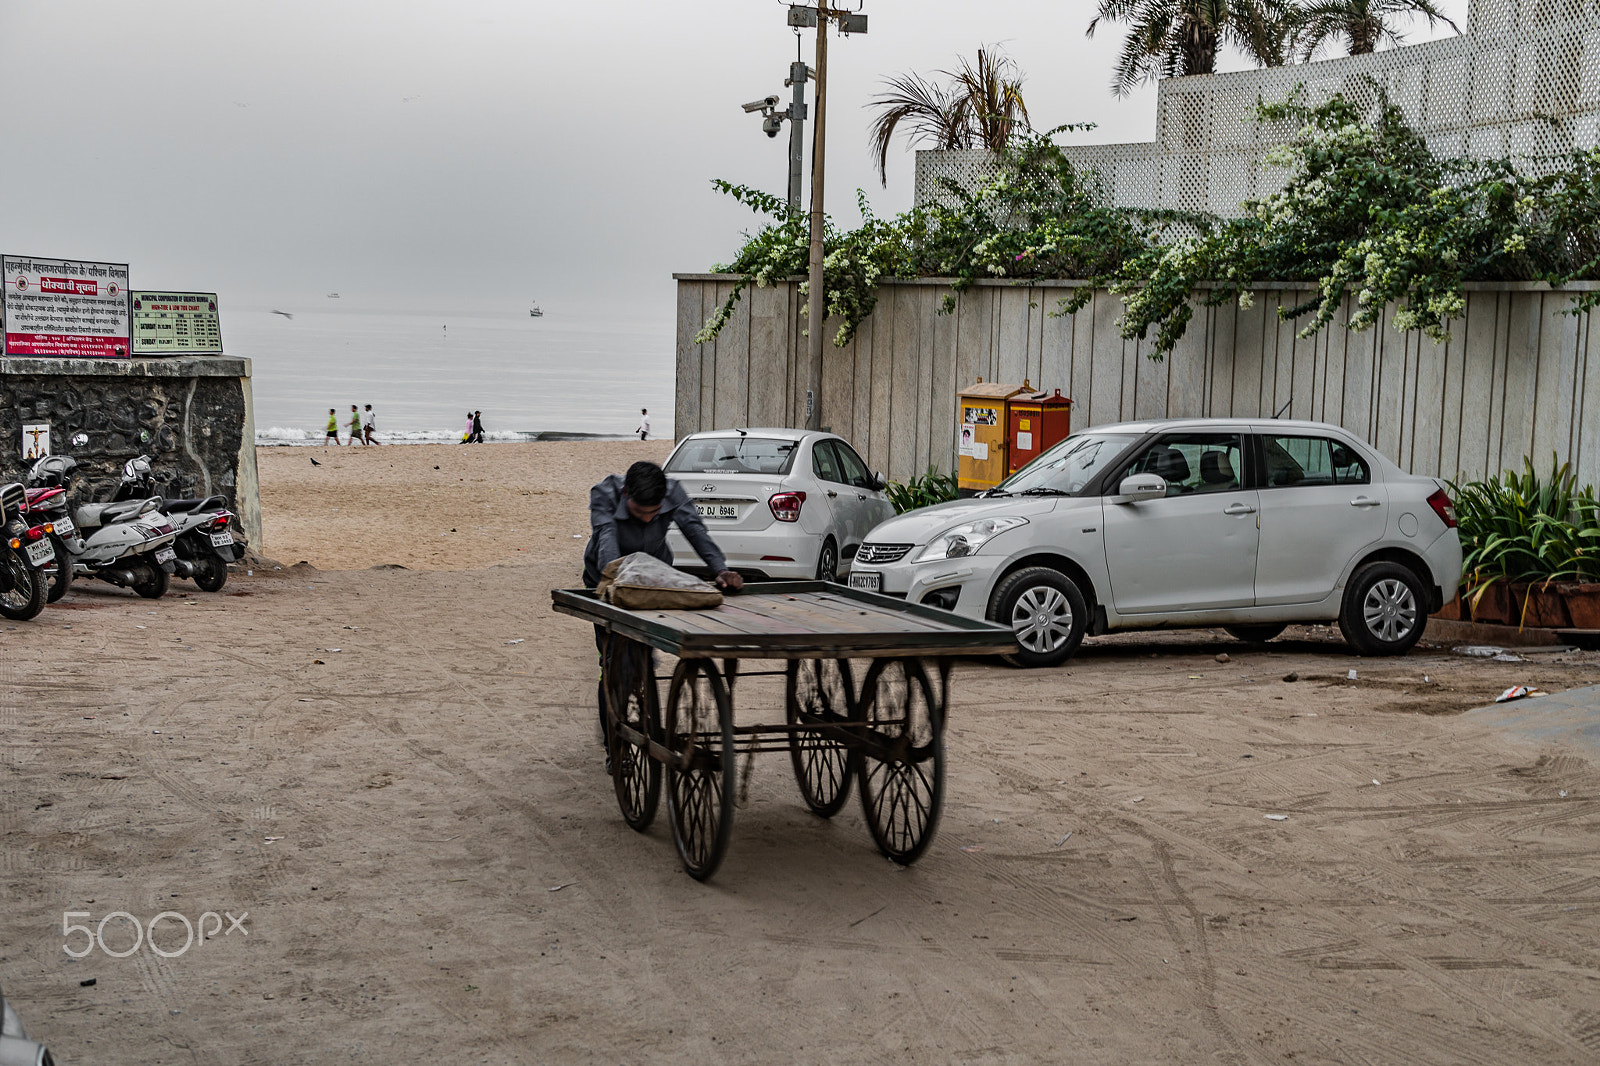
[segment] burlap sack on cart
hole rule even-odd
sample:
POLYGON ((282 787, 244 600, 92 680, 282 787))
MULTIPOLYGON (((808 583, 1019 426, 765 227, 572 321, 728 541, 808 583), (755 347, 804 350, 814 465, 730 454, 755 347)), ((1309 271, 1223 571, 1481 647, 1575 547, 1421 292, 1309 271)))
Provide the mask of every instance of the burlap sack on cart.
POLYGON ((625 609, 693 609, 714 608, 723 602, 722 593, 714 586, 667 564, 646 553, 636 552, 613 561, 604 570, 595 592, 601 600, 625 609))

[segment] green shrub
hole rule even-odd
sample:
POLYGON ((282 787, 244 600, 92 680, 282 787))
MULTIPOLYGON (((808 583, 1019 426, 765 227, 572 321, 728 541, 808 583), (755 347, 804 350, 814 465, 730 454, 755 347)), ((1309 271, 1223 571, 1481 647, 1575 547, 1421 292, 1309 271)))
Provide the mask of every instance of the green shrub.
POLYGON ((927 472, 904 483, 891 482, 885 487, 885 492, 898 514, 939 503, 951 501, 957 498, 958 484, 956 474, 941 472, 931 465, 927 472))
POLYGON ((1539 476, 1526 458, 1521 473, 1511 470, 1488 479, 1451 486, 1464 553, 1463 569, 1471 585, 1480 586, 1496 579, 1548 582, 1559 580, 1600 581, 1600 502, 1592 485, 1579 489, 1569 464, 1557 464, 1554 455, 1549 475, 1539 476))

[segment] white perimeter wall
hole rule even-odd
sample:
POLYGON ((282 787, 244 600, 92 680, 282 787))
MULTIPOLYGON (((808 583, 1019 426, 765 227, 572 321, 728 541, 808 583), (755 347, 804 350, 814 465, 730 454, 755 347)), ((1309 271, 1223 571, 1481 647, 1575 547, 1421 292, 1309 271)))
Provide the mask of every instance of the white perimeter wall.
MULTIPOLYGON (((1520 465, 1525 454, 1546 469, 1552 452, 1575 466, 1583 483, 1600 482, 1600 335, 1591 316, 1562 315, 1570 296, 1538 284, 1469 285, 1467 310, 1444 345, 1384 327, 1353 334, 1339 320, 1309 340, 1294 335, 1310 318, 1281 323, 1275 309, 1311 295, 1307 286, 1259 288, 1252 307, 1199 308, 1173 355, 1159 363, 1145 357, 1149 343, 1123 341, 1116 330, 1122 301, 1102 290, 1075 316, 1050 316, 1076 282, 981 282, 961 297, 953 315, 936 314, 949 285, 931 280, 885 284, 875 311, 845 349, 831 346, 838 320, 830 320, 824 354, 821 423, 855 443, 873 467, 900 481, 934 466, 955 469, 955 395, 974 380, 1029 382, 1074 398, 1073 429, 1131 419, 1188 416, 1269 416, 1290 401, 1288 416, 1344 425, 1413 473, 1472 478, 1520 465)), ((676 430, 679 437, 703 429, 804 425, 806 376, 803 301, 792 282, 746 292, 733 317, 713 343, 696 345, 693 338, 732 288, 732 276, 678 274, 676 430)))

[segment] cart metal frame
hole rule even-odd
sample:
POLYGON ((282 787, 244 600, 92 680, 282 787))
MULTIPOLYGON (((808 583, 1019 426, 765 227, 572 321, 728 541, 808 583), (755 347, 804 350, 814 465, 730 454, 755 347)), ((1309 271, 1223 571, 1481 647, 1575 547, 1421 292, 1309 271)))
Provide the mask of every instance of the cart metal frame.
POLYGON ((552 589, 553 610, 587 620, 607 632, 601 663, 600 697, 606 712, 607 749, 618 804, 628 825, 642 832, 653 822, 664 780, 675 845, 686 871, 700 881, 712 876, 724 856, 731 833, 738 757, 745 754, 747 775, 755 753, 789 751, 802 796, 816 814, 829 818, 843 807, 856 782, 868 827, 883 854, 906 865, 924 853, 937 828, 944 788, 944 739, 952 656, 1011 653, 1017 646, 1009 628, 830 582, 750 583, 712 610, 628 610, 600 601, 591 589, 552 589), (785 722, 735 725, 734 696, 740 676, 785 676, 785 722), (741 671, 744 659, 782 661, 784 670, 741 671), (671 674, 657 675, 653 651, 678 657, 671 674), (850 659, 871 659, 858 685, 850 659), (669 683, 664 706, 658 684, 669 683))

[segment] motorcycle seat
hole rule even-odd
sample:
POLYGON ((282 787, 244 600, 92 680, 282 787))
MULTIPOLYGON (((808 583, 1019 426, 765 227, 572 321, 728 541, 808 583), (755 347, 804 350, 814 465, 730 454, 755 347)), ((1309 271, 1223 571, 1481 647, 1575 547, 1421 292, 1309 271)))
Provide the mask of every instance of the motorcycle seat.
POLYGON ((199 510, 217 510, 224 509, 226 505, 225 499, 220 494, 204 498, 165 499, 162 509, 166 514, 187 513, 199 510))
POLYGON ((127 501, 85 505, 77 509, 73 516, 75 524, 81 529, 90 529, 99 527, 105 524, 125 521, 137 516, 144 500, 127 501))

